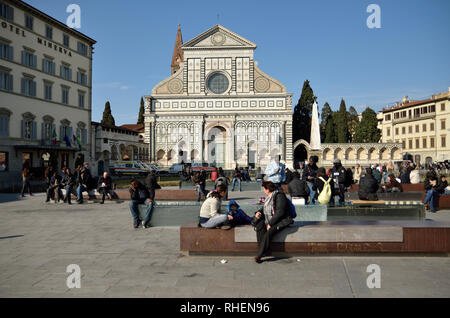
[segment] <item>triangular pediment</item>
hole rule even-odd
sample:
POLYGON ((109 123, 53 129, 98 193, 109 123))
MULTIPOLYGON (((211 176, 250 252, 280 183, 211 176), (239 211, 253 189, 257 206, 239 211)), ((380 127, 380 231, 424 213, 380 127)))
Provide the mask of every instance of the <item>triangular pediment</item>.
POLYGON ((216 25, 201 34, 193 39, 185 43, 182 47, 182 49, 221 48, 249 48, 254 49, 256 48, 256 44, 240 36, 224 27, 220 25, 216 25))

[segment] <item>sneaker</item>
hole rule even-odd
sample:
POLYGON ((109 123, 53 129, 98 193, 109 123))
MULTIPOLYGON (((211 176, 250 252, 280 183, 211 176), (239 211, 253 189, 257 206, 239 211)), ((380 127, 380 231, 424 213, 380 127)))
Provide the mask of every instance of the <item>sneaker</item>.
POLYGON ((150 228, 152 225, 148 222, 144 224, 144 228, 150 228))
POLYGON ((134 221, 133 224, 133 226, 136 230, 139 226, 139 225, 138 221, 134 221))
POLYGON ((100 204, 104 204, 104 201, 101 201, 100 204))
POLYGON ((262 261, 260 257, 256 256, 254 258, 255 262, 259 264, 263 262, 262 261))
POLYGON ((141 221, 141 224, 144 229, 145 227, 146 222, 145 221, 141 221))
POLYGON ((225 230, 230 230, 231 228, 231 226, 229 225, 222 225, 220 228, 220 229, 225 230))

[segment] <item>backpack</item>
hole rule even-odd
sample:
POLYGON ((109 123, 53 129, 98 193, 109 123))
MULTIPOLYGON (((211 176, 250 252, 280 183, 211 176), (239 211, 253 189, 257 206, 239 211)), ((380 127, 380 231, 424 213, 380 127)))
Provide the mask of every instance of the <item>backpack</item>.
MULTIPOLYGON (((286 197, 287 201, 288 201, 289 209, 289 215, 292 220, 294 220, 297 216, 296 210, 295 207, 290 199, 286 197)), ((275 207, 276 202, 275 200, 277 196, 276 197, 275 195, 273 204, 275 207)), ((280 193, 282 193, 281 191, 280 193)))
POLYGON ((345 187, 350 187, 353 183, 353 174, 351 170, 349 169, 347 169, 345 173, 345 181, 344 183, 345 187))
POLYGON ((318 200, 320 204, 327 204, 330 202, 331 196, 331 188, 330 184, 331 178, 330 178, 326 181, 321 177, 318 178, 324 182, 324 184, 323 188, 318 197, 318 200))

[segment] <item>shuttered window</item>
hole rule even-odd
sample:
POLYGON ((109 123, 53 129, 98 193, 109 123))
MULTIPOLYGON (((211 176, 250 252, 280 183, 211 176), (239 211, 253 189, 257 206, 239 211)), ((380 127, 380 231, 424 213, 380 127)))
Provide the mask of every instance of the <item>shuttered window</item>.
POLYGON ((36 83, 33 79, 26 77, 25 77, 21 79, 21 92, 22 94, 27 96, 36 97, 36 83))

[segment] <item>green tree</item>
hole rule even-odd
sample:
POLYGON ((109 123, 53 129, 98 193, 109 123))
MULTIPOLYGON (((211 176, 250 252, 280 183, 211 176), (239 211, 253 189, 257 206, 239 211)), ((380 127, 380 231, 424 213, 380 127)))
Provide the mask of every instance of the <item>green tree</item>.
POLYGON ((347 121, 348 123, 349 137, 349 141, 353 143, 354 139, 355 130, 359 122, 359 119, 358 114, 356 110, 352 105, 349 109, 348 113, 348 117, 347 121))
POLYGON ((145 109, 144 106, 144 102, 143 97, 141 97, 139 113, 138 117, 137 124, 144 124, 144 113, 145 109))
POLYGON ((111 125, 115 125, 115 120, 111 112, 111 109, 109 101, 108 100, 105 104, 105 108, 103 113, 103 117, 101 121, 102 124, 111 125))
POLYGON ((331 116, 332 112, 330 105, 329 106, 328 102, 325 102, 324 106, 322 107, 321 114, 320 132, 321 136, 321 142, 325 142, 326 136, 326 129, 329 118, 331 116))
POLYGON ((328 118, 325 131, 325 143, 336 143, 337 141, 336 127, 335 120, 337 112, 331 112, 331 113, 328 118))
POLYGON ((367 107, 365 111, 362 113, 362 117, 360 122, 357 126, 355 130, 355 142, 364 143, 375 143, 380 141, 381 135, 381 131, 377 127, 378 123, 377 116, 375 111, 368 107, 367 107))
POLYGON ((301 95, 297 104, 294 109, 293 120, 293 143, 300 139, 304 139, 308 142, 310 141, 311 121, 312 111, 312 107, 317 97, 315 96, 308 80, 305 80, 303 86, 301 95))
POLYGON ((347 113, 346 106, 344 99, 341 99, 340 107, 338 112, 336 114, 335 121, 337 133, 337 142, 340 143, 347 143, 349 140, 348 121, 348 117, 347 113))

